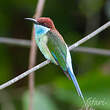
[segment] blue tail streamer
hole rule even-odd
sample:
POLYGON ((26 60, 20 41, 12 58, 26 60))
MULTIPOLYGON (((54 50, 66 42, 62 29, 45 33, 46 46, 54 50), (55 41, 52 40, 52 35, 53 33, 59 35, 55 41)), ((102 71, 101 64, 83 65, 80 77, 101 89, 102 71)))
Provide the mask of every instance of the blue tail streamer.
POLYGON ((74 71, 71 71, 68 67, 68 72, 74 84, 79 95, 79 97, 80 95, 83 100, 85 103, 83 95, 80 89, 79 85, 75 76, 73 72, 74 71))

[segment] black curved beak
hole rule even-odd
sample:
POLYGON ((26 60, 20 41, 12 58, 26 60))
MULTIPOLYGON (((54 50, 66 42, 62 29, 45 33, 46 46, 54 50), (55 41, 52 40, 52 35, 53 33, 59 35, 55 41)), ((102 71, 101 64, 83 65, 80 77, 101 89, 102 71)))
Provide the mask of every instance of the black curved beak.
POLYGON ((32 18, 24 18, 24 19, 32 22, 36 24, 40 24, 37 22, 38 21, 32 18))

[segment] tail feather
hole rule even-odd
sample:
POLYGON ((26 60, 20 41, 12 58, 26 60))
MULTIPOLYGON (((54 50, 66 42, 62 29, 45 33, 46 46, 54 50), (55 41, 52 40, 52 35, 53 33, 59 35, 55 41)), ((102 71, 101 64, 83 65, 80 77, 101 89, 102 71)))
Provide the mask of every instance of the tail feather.
POLYGON ((79 95, 79 97, 80 95, 83 100, 85 103, 83 95, 80 89, 79 85, 75 76, 73 72, 73 71, 68 68, 68 72, 74 84, 79 95))

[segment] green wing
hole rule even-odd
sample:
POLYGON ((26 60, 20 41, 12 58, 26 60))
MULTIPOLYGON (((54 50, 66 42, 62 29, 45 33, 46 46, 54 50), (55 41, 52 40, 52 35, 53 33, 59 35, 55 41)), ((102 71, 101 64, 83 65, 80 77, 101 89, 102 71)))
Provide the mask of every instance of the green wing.
POLYGON ((56 32, 52 31, 48 31, 46 35, 48 36, 48 39, 47 46, 50 52, 56 61, 65 72, 67 70, 66 63, 66 58, 67 52, 66 47, 67 49, 65 42, 62 41, 56 32))

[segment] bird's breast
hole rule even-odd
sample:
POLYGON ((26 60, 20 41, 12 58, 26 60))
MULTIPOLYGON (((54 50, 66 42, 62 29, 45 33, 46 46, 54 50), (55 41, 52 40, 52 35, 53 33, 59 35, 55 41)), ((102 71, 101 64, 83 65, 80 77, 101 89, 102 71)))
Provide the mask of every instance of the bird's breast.
POLYGON ((35 34, 38 36, 45 35, 50 29, 44 26, 34 24, 36 25, 34 25, 35 29, 35 34))
POLYGON ((44 56, 45 58, 53 62, 53 63, 57 64, 50 52, 47 45, 48 40, 48 36, 47 35, 44 35, 40 36, 36 36, 35 38, 37 45, 44 56))
POLYGON ((35 36, 35 38, 37 45, 46 45, 48 41, 48 36, 44 35, 39 35, 41 36, 35 36))

